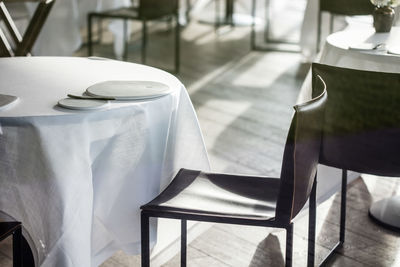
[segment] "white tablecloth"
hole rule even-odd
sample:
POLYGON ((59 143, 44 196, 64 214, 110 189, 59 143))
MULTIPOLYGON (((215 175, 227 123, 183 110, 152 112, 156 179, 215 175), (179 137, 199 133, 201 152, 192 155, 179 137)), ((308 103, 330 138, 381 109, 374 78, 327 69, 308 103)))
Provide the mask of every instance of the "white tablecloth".
MULTIPOLYGON (((316 54, 317 31, 318 25, 319 0, 308 0, 305 12, 301 30, 301 34, 300 43, 301 51, 305 61, 311 62, 315 60, 316 54)), ((372 25, 372 16, 357 16, 350 18, 349 17, 345 20, 344 16, 338 16, 335 20, 335 30, 339 30, 344 29, 347 23, 352 24, 354 23, 356 27, 359 24, 365 24, 372 25)), ((322 17, 322 34, 321 43, 323 41, 329 32, 328 28, 329 24, 329 15, 327 12, 323 12, 322 17)), ((395 24, 399 26, 400 20, 400 7, 396 7, 395 24)))
MULTIPOLYGON (((344 30, 328 36, 321 52, 316 61, 317 62, 329 65, 364 70, 388 72, 400 73, 400 56, 388 54, 384 51, 375 50, 373 51, 361 51, 349 50, 348 47, 366 42, 379 44, 380 43, 385 43, 388 45, 400 45, 400 27, 393 27, 391 33, 382 33, 376 34, 372 27, 364 24, 353 24, 344 30)), ((318 186, 317 193, 320 203, 340 189, 341 177, 341 170, 325 166, 320 165, 318 172, 319 181, 318 186)), ((307 75, 302 87, 298 99, 299 104, 311 98, 311 70, 307 75)), ((358 177, 358 173, 349 172, 349 182, 358 177)))
POLYGON ((83 58, 55 58, 29 57, 0 59, 0 93, 16 95, 20 98, 17 104, 0 112, 0 210, 22 222, 34 244, 33 252, 40 266, 96 266, 117 250, 121 249, 134 255, 140 252, 140 206, 153 198, 167 185, 180 168, 209 169, 209 163, 196 116, 185 88, 175 77, 163 71, 140 65, 109 60, 98 60, 83 58), (81 94, 89 85, 106 80, 146 80, 162 82, 173 88, 173 93, 160 98, 146 101, 112 103, 107 109, 94 111, 71 111, 54 105, 68 93, 81 94))

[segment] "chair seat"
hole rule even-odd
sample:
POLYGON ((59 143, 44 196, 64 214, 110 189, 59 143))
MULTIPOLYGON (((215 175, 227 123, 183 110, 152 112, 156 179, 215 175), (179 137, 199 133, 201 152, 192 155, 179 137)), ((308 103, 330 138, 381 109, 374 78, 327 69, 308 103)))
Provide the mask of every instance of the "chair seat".
POLYGON ((21 223, 19 222, 0 222, 0 241, 8 237, 9 236, 16 230, 20 227, 21 227, 21 223))
POLYGON ((122 7, 120 8, 109 10, 98 12, 92 12, 91 14, 98 16, 113 18, 118 18, 135 19, 139 19, 139 15, 138 8, 136 7, 122 7))
POLYGON ((276 178, 272 178, 251 176, 244 176, 225 174, 206 173, 199 171, 185 169, 181 169, 174 179, 166 189, 152 201, 141 207, 144 210, 174 212, 207 216, 218 216, 238 218, 243 219, 270 220, 274 219, 280 183, 280 179, 276 178))

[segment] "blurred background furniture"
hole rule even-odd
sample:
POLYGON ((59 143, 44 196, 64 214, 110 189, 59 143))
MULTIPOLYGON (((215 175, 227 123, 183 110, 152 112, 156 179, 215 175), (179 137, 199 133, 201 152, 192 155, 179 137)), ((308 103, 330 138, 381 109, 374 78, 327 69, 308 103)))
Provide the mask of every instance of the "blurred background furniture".
POLYGON ((316 45, 318 53, 320 47, 322 30, 322 13, 325 12, 329 13, 330 17, 329 28, 329 34, 333 33, 334 27, 334 20, 335 16, 350 16, 371 15, 374 9, 374 5, 370 1, 364 0, 337 0, 333 1, 329 0, 319 0, 319 9, 317 27, 318 27, 317 34, 317 43, 316 45))
MULTIPOLYGON (((346 187, 346 171, 351 170, 361 173, 383 176, 400 177, 400 159, 397 155, 400 144, 400 97, 398 93, 400 86, 400 73, 392 73, 365 71, 318 64, 313 64, 313 78, 322 77, 326 83, 329 95, 326 106, 320 157, 320 163, 329 166, 343 169, 343 186, 346 187)), ((391 200, 397 204, 399 197, 392 197, 391 199, 373 203, 370 212, 371 216, 383 223, 392 226, 399 223, 398 206, 388 205, 391 200)), ((345 206, 346 197, 342 194, 342 202, 341 223, 340 240, 336 247, 343 245, 344 240, 345 206)), ((345 187, 341 194, 346 192, 345 187)))
POLYGON ((29 55, 36 40, 43 26, 52 7, 54 3, 54 0, 21 0, 17 2, 38 2, 37 5, 36 10, 27 27, 22 37, 6 7, 6 3, 16 3, 17 1, 6 0, 2 0, 0 3, 0 20, 4 23, 7 33, 5 33, 0 27, 0 56, 24 56, 29 55), (7 35, 11 37, 11 40, 7 39, 7 35))
POLYGON ((371 14, 373 7, 369 0, 334 1, 324 0, 308 0, 304 15, 301 31, 301 36, 300 41, 301 51, 305 60, 312 63, 317 53, 317 45, 320 46, 320 40, 324 40, 327 35, 333 31, 338 30, 343 30, 348 23, 357 23, 372 24, 372 16, 353 17, 353 19, 344 16, 364 15, 371 14), (335 20, 335 24, 332 21, 335 20))
POLYGON ((148 37, 147 22, 150 21, 159 20, 163 18, 174 18, 175 22, 175 58, 174 69, 177 74, 179 72, 180 50, 180 44, 179 9, 178 0, 165 0, 161 1, 157 0, 140 0, 137 7, 133 6, 120 8, 98 12, 90 12, 88 15, 88 53, 90 57, 93 53, 92 26, 93 19, 100 20, 109 18, 114 19, 123 19, 124 59, 126 61, 128 57, 128 35, 130 35, 127 25, 127 20, 140 20, 142 23, 142 33, 141 56, 142 63, 146 65, 146 46, 148 37))
POLYGON ((210 173, 192 170, 182 169, 166 189, 152 201, 141 207, 142 211, 141 220, 142 244, 142 267, 150 267, 149 228, 149 217, 161 217, 181 220, 181 266, 186 266, 186 242, 187 220, 270 227, 286 229, 286 249, 285 266, 292 266, 293 236, 293 220, 307 202, 313 187, 319 156, 324 110, 324 104, 326 100, 326 89, 323 82, 318 96, 308 102, 294 107, 295 111, 289 131, 285 148, 280 179, 263 177, 210 173))
MULTIPOLYGON (((203 169, 209 169, 208 158, 196 116, 186 90, 178 79, 164 71, 141 65, 109 60, 60 57, 16 57, 0 59, 1 93, 19 96, 19 101, 11 108, 0 111, 1 132, 0 147, 8 151, 7 155, 0 153, 0 162, 7 162, 0 174, 0 210, 22 223, 28 234, 37 265, 52 266, 68 265, 72 258, 75 266, 97 266, 118 250, 123 250, 130 254, 140 254, 140 206, 154 198, 170 181, 181 167, 203 169), (110 103, 108 108, 88 112, 69 110, 56 106, 57 101, 66 97, 67 93, 82 94, 88 86, 104 80, 139 80, 158 81, 169 86, 171 93, 163 97, 144 101, 122 101, 110 103), (19 190, 7 190, 15 187, 19 190)), ((152 231, 156 231, 156 225, 152 225, 152 231)), ((159 228, 164 224, 159 221, 159 228)))

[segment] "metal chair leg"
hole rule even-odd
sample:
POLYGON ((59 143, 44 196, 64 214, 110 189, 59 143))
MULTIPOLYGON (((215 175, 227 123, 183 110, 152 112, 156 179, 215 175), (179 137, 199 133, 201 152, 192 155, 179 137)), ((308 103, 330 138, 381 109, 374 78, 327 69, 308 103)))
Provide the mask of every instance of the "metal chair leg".
POLYGON ((13 234, 13 267, 22 267, 22 230, 21 225, 13 234))
POLYGON ((340 233, 339 240, 329 252, 325 258, 323 260, 320 265, 321 266, 326 266, 329 261, 337 250, 343 246, 345 238, 345 229, 346 205, 347 185, 347 170, 343 169, 342 172, 342 176, 341 197, 341 204, 340 225, 340 233))
POLYGON ((149 238, 149 217, 146 213, 142 211, 141 216, 141 267, 149 267, 150 265, 150 257, 149 238))
POLYGON ((142 41, 141 54, 141 58, 142 64, 146 64, 146 54, 147 36, 147 24, 146 20, 143 20, 142 23, 142 41))
POLYGON ((88 22, 87 20, 88 26, 88 30, 87 34, 88 38, 88 56, 92 56, 93 52, 92 45, 92 17, 93 17, 90 13, 88 16, 88 22))
POLYGON ((342 169, 342 178, 341 205, 340 225, 340 240, 341 244, 343 244, 345 240, 345 233, 346 213, 346 209, 347 189, 347 170, 342 169))
POLYGON ((291 267, 292 265, 293 247, 293 224, 291 223, 286 229, 286 253, 285 266, 287 267, 291 267))
POLYGON ((214 26, 216 32, 220 26, 220 0, 216 0, 215 3, 215 22, 214 26))
POLYGON ((180 69, 180 29, 179 16, 177 13, 176 20, 175 37, 175 73, 179 73, 180 69))
POLYGON ((308 239, 308 247, 307 266, 309 267, 313 267, 315 263, 315 242, 316 220, 316 197, 317 179, 317 175, 316 173, 309 200, 309 218, 308 239))
POLYGON ((128 32, 127 21, 125 18, 123 21, 123 35, 124 49, 124 53, 123 57, 124 61, 127 61, 128 59, 128 32))
POLYGON ((252 0, 252 8, 251 12, 253 20, 252 22, 251 29, 251 50, 255 50, 256 47, 255 42, 255 27, 256 9, 256 0, 252 0))
POLYGON ((181 267, 186 267, 187 257, 187 221, 183 219, 181 221, 181 267))
POLYGON ((334 14, 330 14, 330 21, 329 34, 333 33, 334 27, 334 14))

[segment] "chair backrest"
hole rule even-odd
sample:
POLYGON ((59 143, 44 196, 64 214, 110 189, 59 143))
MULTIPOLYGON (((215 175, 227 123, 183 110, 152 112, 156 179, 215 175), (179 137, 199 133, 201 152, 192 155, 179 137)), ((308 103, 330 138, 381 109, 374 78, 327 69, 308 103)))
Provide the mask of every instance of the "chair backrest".
POLYGON ((295 111, 288 134, 284 152, 282 165, 280 190, 278 198, 276 214, 276 220, 288 223, 297 215, 309 198, 316 174, 319 157, 321 136, 324 114, 324 108, 327 97, 326 88, 322 78, 318 87, 320 91, 319 95, 306 103, 294 106, 295 111))
POLYGON ((349 16, 362 15, 369 15, 373 13, 374 5, 368 0, 320 0, 320 11, 323 11, 338 15, 345 15, 349 16))
POLYGON ((6 28, 12 40, 8 40, 6 35, 1 28, 0 31, 0 57, 20 56, 24 56, 29 55, 36 40, 45 22, 55 0, 0 0, 0 21, 3 21, 6 28), (25 32, 23 38, 18 30, 7 9, 5 3, 9 2, 11 3, 20 2, 39 2, 35 12, 32 17, 25 32))
POLYGON ((178 0, 140 0, 139 7, 139 15, 141 18, 150 19, 156 19, 169 15, 178 15, 178 0))
POLYGON ((312 65, 313 81, 319 76, 323 78, 327 85, 329 96, 326 106, 320 157, 320 163, 330 166, 359 172, 385 176, 400 176, 400 74, 356 70, 317 64, 312 65))

